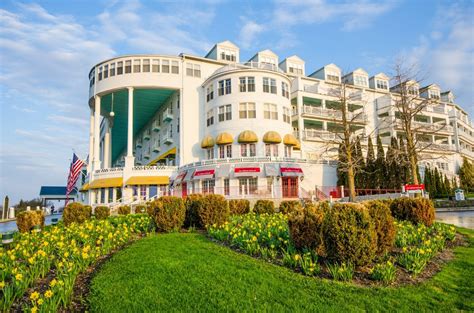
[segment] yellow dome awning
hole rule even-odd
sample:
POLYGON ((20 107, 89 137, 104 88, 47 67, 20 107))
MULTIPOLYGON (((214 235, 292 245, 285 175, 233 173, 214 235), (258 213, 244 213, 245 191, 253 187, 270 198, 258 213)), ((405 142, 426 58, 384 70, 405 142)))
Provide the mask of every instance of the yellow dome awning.
POLYGON ((88 190, 89 188, 89 183, 85 183, 80 189, 79 191, 82 192, 84 192, 88 190))
POLYGON ((238 140, 239 143, 254 143, 258 141, 258 138, 254 131, 248 130, 244 130, 246 131, 242 131, 239 135, 238 140))
POLYGON ((293 150, 301 150, 301 145, 300 141, 297 140, 297 146, 296 144, 293 148, 293 150))
POLYGON ((269 143, 278 144, 282 142, 281 136, 276 132, 274 131, 269 131, 265 133, 263 137, 263 141, 266 143, 269 143))
POLYGON ((126 185, 168 185, 169 183, 169 177, 167 176, 132 176, 127 180, 126 185))
POLYGON ((220 133, 216 138, 216 141, 217 145, 221 145, 232 144, 233 142, 233 136, 226 132, 222 132, 224 133, 220 133))
POLYGON ((209 136, 204 137, 202 141, 201 142, 201 148, 206 149, 211 148, 215 145, 215 141, 214 141, 213 137, 208 135, 209 136))
POLYGON ((286 134, 283 139, 283 141, 285 145, 294 146, 298 145, 298 141, 295 137, 294 135, 290 134, 286 134))
POLYGON ((97 179, 93 181, 89 184, 89 189, 95 189, 113 187, 121 187, 123 184, 123 178, 121 177, 117 177, 113 178, 109 178, 97 179))

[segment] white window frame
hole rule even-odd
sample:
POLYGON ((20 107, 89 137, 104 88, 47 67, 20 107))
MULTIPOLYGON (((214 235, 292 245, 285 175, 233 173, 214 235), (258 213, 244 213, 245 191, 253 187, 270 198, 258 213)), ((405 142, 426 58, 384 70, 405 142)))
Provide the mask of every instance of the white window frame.
POLYGON ((242 103, 239 103, 239 118, 242 119, 252 119, 256 118, 256 104, 253 102, 246 102, 242 103))

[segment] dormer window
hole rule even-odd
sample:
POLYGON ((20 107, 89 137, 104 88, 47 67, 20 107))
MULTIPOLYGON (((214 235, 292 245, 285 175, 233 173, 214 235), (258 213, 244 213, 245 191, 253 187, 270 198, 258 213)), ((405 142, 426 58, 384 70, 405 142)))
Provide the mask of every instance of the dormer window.
POLYGON ((291 73, 299 75, 303 75, 303 67, 302 65, 290 64, 289 65, 288 69, 289 73, 291 73))
POLYGON ((428 95, 429 93, 429 97, 430 99, 434 99, 439 100, 440 98, 440 96, 439 91, 435 90, 429 90, 428 95))
POLYGON ((340 82, 339 73, 332 71, 327 71, 326 78, 327 80, 335 82, 340 82))
POLYGON ((379 89, 388 90, 388 82, 383 80, 376 80, 376 88, 379 89))
POLYGON ((355 75, 354 78, 354 84, 360 86, 366 86, 368 85, 367 80, 367 78, 365 76, 355 75))
POLYGON ((276 60, 272 58, 264 57, 259 57, 259 63, 263 65, 263 68, 268 68, 272 69, 276 67, 276 60))
POLYGON ((236 60, 236 52, 234 51, 223 49, 222 49, 220 54, 221 60, 230 61, 235 62, 236 60))
POLYGON ((411 86, 407 88, 407 90, 408 94, 416 96, 418 95, 418 88, 414 86, 411 86))

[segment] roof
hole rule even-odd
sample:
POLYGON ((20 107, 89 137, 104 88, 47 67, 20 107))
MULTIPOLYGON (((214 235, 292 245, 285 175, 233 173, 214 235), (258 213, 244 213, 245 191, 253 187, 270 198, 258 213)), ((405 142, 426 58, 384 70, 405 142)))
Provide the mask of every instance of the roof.
POLYGON ((385 74, 381 72, 371 77, 372 78, 380 78, 384 79, 389 80, 389 77, 385 74))
POLYGON ((235 45, 235 44, 228 40, 227 40, 220 42, 214 45, 211 49, 205 56, 206 59, 211 53, 213 51, 218 47, 216 46, 229 46, 234 48, 238 50, 239 48, 239 47, 235 45))
POLYGON ((420 91, 423 91, 429 89, 439 89, 441 88, 437 85, 435 84, 431 84, 429 85, 428 85, 424 87, 420 88, 420 91))
MULTIPOLYGON (((66 186, 41 186, 40 192, 40 196, 59 195, 66 195, 66 186)), ((78 192, 74 190, 69 194, 75 195, 78 192)))

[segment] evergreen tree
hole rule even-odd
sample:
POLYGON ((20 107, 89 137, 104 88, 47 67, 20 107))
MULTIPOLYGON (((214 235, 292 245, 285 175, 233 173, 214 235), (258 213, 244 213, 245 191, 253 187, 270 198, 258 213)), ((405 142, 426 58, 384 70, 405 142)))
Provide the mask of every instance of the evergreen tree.
POLYGON ((429 193, 431 196, 431 171, 429 167, 427 165, 425 168, 424 174, 424 178, 423 182, 425 186, 425 191, 429 193))
POLYGON ((377 139, 377 152, 376 167, 375 171, 376 175, 376 187, 379 188, 384 188, 385 183, 386 179, 386 172, 385 154, 380 136, 378 136, 377 139))
POLYGON ((410 181, 410 176, 411 178, 410 172, 410 168, 407 151, 406 152, 406 147, 404 141, 402 137, 400 137, 399 142, 399 157, 398 159, 400 163, 400 179, 402 184, 408 184, 410 181))
POLYGON ((459 170, 460 187, 464 189, 464 190, 468 192, 474 190, 474 165, 470 162, 464 156, 462 165, 459 170))
POLYGON ((434 185, 433 183, 434 191, 433 198, 438 198, 440 195, 442 191, 441 181, 438 169, 435 166, 434 175, 434 185))
POLYGON ((364 183, 365 185, 365 163, 361 146, 360 137, 356 137, 355 150, 355 160, 356 164, 355 181, 356 188, 360 189, 365 188, 364 183))
POLYGON ((375 155, 374 148, 371 137, 369 135, 368 142, 368 147, 366 161, 366 167, 365 171, 366 173, 365 188, 373 189, 376 188, 377 175, 376 174, 376 168, 375 155))
POLYGON ((450 181, 446 175, 444 175, 444 181, 445 189, 446 193, 445 196, 448 197, 453 193, 452 186, 451 187, 450 181))
POLYGON ((347 172, 344 167, 344 165, 346 162, 344 150, 344 145, 341 143, 339 146, 338 153, 338 157, 337 176, 337 185, 340 186, 347 186, 347 172))
POLYGON ((398 146, 397 141, 395 137, 392 137, 390 146, 388 148, 386 158, 386 183, 385 187, 390 189, 399 188, 398 181, 399 179, 397 178, 398 174, 397 167, 397 156, 398 146))

